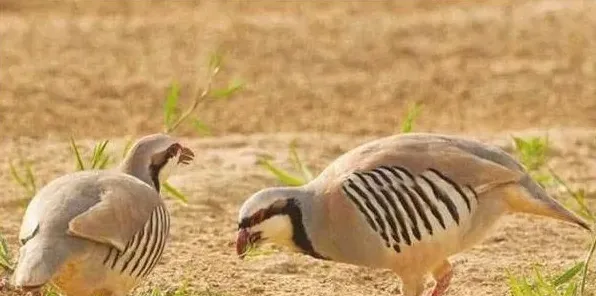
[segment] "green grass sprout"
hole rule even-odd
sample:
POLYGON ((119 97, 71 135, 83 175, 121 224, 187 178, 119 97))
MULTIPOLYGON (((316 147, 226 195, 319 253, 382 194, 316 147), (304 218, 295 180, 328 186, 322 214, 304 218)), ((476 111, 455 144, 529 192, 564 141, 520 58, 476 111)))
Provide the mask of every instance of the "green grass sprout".
POLYGON ((245 84, 241 81, 237 79, 231 81, 227 88, 213 90, 210 95, 215 98, 219 99, 223 99, 231 97, 235 93, 243 88, 245 84))
MULTIPOLYGON (((551 281, 545 280, 539 268, 535 266, 533 277, 516 277, 510 274, 509 275, 508 285, 512 296, 569 296, 584 295, 585 288, 589 266, 596 248, 596 235, 592 234, 594 236, 589 250, 583 262, 580 262, 569 268, 551 281)), ((553 170, 546 165, 549 148, 548 137, 532 137, 525 139, 517 137, 513 137, 516 153, 532 177, 542 184, 551 184, 555 183, 561 185, 570 196, 571 200, 575 201, 575 212, 593 223, 596 223, 596 217, 588 207, 585 201, 585 191, 582 189, 574 190, 553 170), (543 172, 545 167, 547 167, 547 172, 543 172)))
POLYGON ((574 280, 579 273, 584 269, 584 263, 580 262, 569 268, 560 274, 548 279, 542 274, 541 270, 538 266, 534 266, 533 270, 533 274, 530 278, 525 276, 517 277, 508 272, 508 283, 510 290, 512 296, 576 296, 577 286, 578 288, 577 281, 574 280))
POLYGON ((17 170, 17 166, 11 161, 9 163, 9 169, 11 177, 15 183, 22 187, 25 192, 27 200, 31 198, 36 194, 37 190, 36 179, 32 168, 30 163, 21 159, 20 163, 22 168, 18 169, 17 170))
POLYGON ((413 131, 413 127, 415 121, 419 115, 422 107, 417 103, 413 103, 415 104, 411 104, 406 115, 406 117, 402 123, 401 127, 400 129, 401 133, 409 133, 413 131))
POLYGON ((170 196, 175 198, 185 204, 187 204, 188 200, 187 196, 182 193, 182 192, 166 181, 163 181, 161 185, 164 191, 170 195, 170 196))
POLYGON ((209 126, 197 118, 195 118, 193 122, 193 126, 196 132, 200 135, 211 135, 211 130, 209 126))
POLYGON ((289 145, 289 153, 288 157, 293 167, 293 169, 296 173, 291 172, 280 167, 274 164, 270 158, 262 157, 258 160, 257 164, 273 175, 278 181, 287 186, 300 186, 307 183, 313 179, 313 175, 310 170, 299 157, 296 147, 296 142, 292 141, 289 145))
POLYGON ((167 131, 173 129, 173 126, 178 115, 178 104, 180 93, 180 89, 177 83, 175 82, 170 85, 166 99, 164 105, 164 125, 167 131))
POLYGON ((81 153, 74 139, 71 136, 70 140, 71 148, 75 158, 76 166, 76 170, 82 171, 84 170, 88 170, 103 169, 107 168, 111 156, 106 153, 106 150, 109 140, 105 140, 98 143, 94 147, 87 166, 86 166, 81 153))
POLYGON ((82 157, 73 137, 70 137, 70 140, 71 148, 74 154, 76 162, 76 169, 79 170, 85 170, 85 167, 83 162, 82 157))
POLYGON ((0 232, 0 269, 2 269, 7 272, 12 273, 14 270, 14 265, 12 256, 10 250, 4 237, 0 232))

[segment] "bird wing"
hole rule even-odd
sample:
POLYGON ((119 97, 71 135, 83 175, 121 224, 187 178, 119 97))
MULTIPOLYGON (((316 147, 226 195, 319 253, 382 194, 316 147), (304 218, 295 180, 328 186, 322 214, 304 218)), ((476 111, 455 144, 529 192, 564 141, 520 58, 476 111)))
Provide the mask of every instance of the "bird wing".
POLYGON ((151 187, 136 178, 123 174, 114 174, 99 179, 98 183, 102 189, 98 202, 86 211, 73 218, 68 224, 68 234, 113 246, 122 252, 132 237, 144 227, 154 211, 162 202, 158 193, 151 187))
POLYGON ((456 148, 444 147, 440 150, 412 151, 387 151, 369 159, 359 168, 342 178, 340 191, 353 203, 372 229, 382 237, 388 247, 392 246, 399 252, 400 244, 405 243, 409 245, 416 240, 420 240, 425 233, 431 235, 438 230, 461 224, 466 218, 471 216, 477 205, 479 199, 484 193, 500 185, 509 184, 520 181, 523 174, 456 148))
POLYGON ((413 134, 385 138, 362 145, 339 158, 323 175, 327 182, 327 202, 331 205, 340 205, 335 201, 347 198, 360 213, 372 229, 380 235, 388 246, 398 249, 401 243, 411 244, 415 239, 420 240, 424 233, 432 234, 439 229, 446 229, 469 220, 479 203, 485 198, 501 198, 506 208, 510 210, 548 216, 577 224, 588 229, 587 224, 550 197, 525 171, 523 167, 512 157, 497 147, 455 137, 425 134, 413 134), (495 190, 506 188, 500 194, 488 194, 495 190))

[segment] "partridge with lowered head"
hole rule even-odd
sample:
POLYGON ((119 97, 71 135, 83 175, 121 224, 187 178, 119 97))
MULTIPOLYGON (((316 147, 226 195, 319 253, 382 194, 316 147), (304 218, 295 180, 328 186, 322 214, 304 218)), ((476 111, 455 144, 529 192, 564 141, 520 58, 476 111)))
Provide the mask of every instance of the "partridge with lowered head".
POLYGON ((549 196, 514 158, 499 148, 476 141, 453 136, 434 134, 403 134, 379 139, 362 145, 342 155, 313 180, 304 186, 271 188, 259 191, 246 200, 239 212, 237 243, 237 252, 242 258, 249 247, 268 242, 282 245, 317 258, 363 266, 393 270, 403 282, 402 294, 408 296, 418 296, 424 293, 426 276, 430 274, 436 282, 431 295, 440 296, 447 290, 452 276, 452 268, 448 257, 463 251, 481 241, 500 217, 509 212, 522 212, 555 218, 590 229, 587 223, 549 196))
POLYGON ((177 157, 179 163, 187 164, 194 156, 191 150, 181 145, 172 137, 162 134, 154 134, 142 138, 134 144, 117 169, 105 170, 81 171, 60 177, 50 182, 38 192, 29 204, 23 219, 19 237, 22 244, 17 265, 12 280, 16 287, 34 291, 51 281, 68 296, 124 296, 154 269, 164 250, 170 227, 169 214, 160 196, 160 172, 170 159, 177 157))

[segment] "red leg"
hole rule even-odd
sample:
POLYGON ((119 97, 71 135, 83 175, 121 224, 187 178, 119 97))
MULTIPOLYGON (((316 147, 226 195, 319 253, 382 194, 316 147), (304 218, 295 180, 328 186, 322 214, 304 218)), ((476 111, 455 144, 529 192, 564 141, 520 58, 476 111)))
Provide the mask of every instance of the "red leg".
POLYGON ((1 278, 0 279, 0 291, 4 290, 4 289, 8 288, 8 279, 3 277, 1 278))
POLYGON ((433 276, 436 282, 435 287, 431 295, 434 296, 443 296, 448 288, 453 275, 452 267, 448 261, 445 261, 442 265, 433 272, 433 276))

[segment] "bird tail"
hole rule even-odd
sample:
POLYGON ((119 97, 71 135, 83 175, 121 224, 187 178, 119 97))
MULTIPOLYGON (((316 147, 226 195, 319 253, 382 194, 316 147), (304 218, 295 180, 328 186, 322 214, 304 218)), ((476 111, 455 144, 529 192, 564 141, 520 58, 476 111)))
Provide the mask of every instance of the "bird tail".
POLYGON ((11 278, 11 284, 17 287, 25 289, 34 289, 39 288, 49 282, 63 261, 60 250, 50 247, 46 244, 42 243, 41 238, 33 238, 20 248, 17 265, 11 278))
POLYGON ((579 216, 563 206, 560 202, 548 195, 544 189, 528 176, 527 176, 519 182, 524 188, 526 192, 520 194, 519 190, 514 190, 514 192, 508 192, 506 199, 512 211, 532 214, 549 217, 575 224, 589 231, 593 231, 589 224, 579 216))

